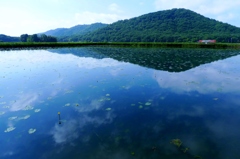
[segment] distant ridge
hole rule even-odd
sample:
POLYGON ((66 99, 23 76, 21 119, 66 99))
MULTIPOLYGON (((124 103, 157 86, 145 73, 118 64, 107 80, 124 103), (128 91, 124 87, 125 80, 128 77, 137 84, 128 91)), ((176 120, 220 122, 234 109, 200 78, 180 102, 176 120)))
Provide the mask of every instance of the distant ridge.
POLYGON ((95 31, 104 27, 108 25, 107 24, 99 23, 93 23, 95 24, 85 25, 77 25, 70 28, 59 28, 52 30, 47 31, 41 34, 44 34, 52 36, 57 37, 59 41, 76 41, 75 36, 78 36, 83 35, 90 32, 95 31))
POLYGON ((20 38, 18 37, 13 37, 2 34, 0 34, 0 42, 19 42, 20 40, 20 38))

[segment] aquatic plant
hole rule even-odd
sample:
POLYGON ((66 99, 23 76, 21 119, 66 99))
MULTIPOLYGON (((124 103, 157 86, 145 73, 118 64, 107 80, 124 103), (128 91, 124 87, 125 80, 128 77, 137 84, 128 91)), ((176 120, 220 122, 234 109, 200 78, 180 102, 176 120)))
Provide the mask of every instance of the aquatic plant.
POLYGON ((42 110, 40 109, 35 109, 34 112, 40 112, 42 110))
POLYGON ((178 147, 180 147, 182 145, 182 141, 179 139, 172 139, 170 143, 178 147))
POLYGON ((35 132, 37 130, 32 128, 30 129, 29 129, 28 133, 31 134, 35 132))
POLYGON ((10 127, 8 128, 3 132, 9 132, 14 130, 16 128, 14 127, 10 127))

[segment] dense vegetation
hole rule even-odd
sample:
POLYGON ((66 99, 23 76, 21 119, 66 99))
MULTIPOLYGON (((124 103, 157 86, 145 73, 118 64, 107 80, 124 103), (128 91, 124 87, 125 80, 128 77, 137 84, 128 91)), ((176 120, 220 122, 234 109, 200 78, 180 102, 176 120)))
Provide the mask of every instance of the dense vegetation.
POLYGON ((43 33, 44 34, 57 37, 58 41, 78 41, 78 36, 81 36, 87 33, 95 31, 99 29, 107 26, 107 24, 99 23, 93 23, 95 24, 87 25, 77 25, 73 27, 69 28, 60 28, 48 31, 43 33))
POLYGON ((44 34, 42 34, 39 36, 36 34, 30 35, 26 34, 22 34, 20 37, 21 42, 57 42, 57 39, 56 38, 52 36, 48 36, 44 34))
POLYGON ((0 42, 19 42, 20 41, 19 37, 12 37, 2 34, 0 34, 0 42))
POLYGON ((214 39, 218 42, 231 42, 235 43, 240 41, 240 28, 224 23, 211 19, 205 17, 192 11, 185 9, 171 9, 173 10, 168 10, 151 13, 127 20, 122 20, 114 23, 96 31, 88 33, 82 36, 74 36, 74 41, 89 41, 98 42, 102 41, 113 42, 196 42, 201 39, 214 39))

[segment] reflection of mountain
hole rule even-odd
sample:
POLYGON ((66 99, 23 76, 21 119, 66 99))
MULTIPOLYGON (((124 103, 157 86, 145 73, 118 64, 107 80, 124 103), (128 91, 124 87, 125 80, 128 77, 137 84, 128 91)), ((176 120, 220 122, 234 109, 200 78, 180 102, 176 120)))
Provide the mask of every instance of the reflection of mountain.
POLYGON ((107 47, 89 47, 85 48, 72 48, 62 49, 48 50, 52 52, 63 53, 71 53, 77 56, 79 56, 99 58, 99 59, 109 57, 117 60, 131 63, 139 65, 145 67, 152 68, 158 70, 162 70, 170 72, 178 72, 185 71, 198 66, 204 64, 234 56, 239 54, 239 51, 231 50, 224 50, 202 49, 179 49, 173 48, 175 49, 153 48, 129 48, 107 47))

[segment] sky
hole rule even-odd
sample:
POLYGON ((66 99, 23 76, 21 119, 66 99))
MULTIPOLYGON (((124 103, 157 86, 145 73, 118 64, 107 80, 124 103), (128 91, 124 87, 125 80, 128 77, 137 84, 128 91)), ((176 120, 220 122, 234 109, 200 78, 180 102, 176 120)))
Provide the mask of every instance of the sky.
POLYGON ((210 18, 239 27, 240 27, 240 0, 0 0, 0 34, 3 34, 11 36, 19 36, 22 34, 28 34, 41 33, 52 29, 61 28, 69 28, 75 26, 75 25, 88 24, 99 22, 110 24, 119 20, 129 19, 135 17, 148 13, 176 8, 182 8, 189 9, 206 17, 210 18))

